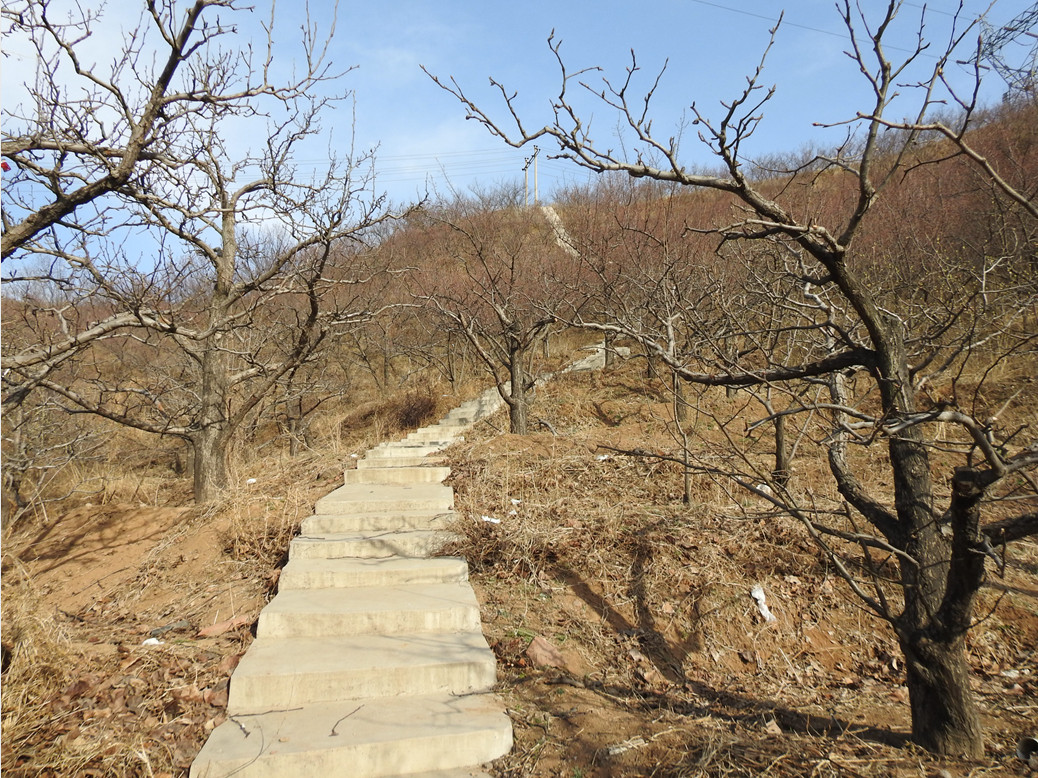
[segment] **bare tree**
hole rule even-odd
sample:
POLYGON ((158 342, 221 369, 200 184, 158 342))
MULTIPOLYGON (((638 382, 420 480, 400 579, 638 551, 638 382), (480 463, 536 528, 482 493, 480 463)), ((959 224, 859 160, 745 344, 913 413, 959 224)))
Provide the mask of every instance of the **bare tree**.
MULTIPOLYGON (((55 20, 50 2, 9 4, 3 8, 4 36, 13 42, 15 35, 28 43, 38 59, 37 79, 31 95, 33 104, 19 106, 22 115, 13 115, 6 107, 1 154, 14 162, 20 175, 6 185, 1 258, 6 261, 18 248, 76 213, 79 208, 127 184, 141 163, 156 163, 167 150, 159 139, 172 116, 183 111, 197 110, 212 93, 204 87, 170 94, 171 86, 185 64, 197 61, 197 53, 231 30, 217 22, 210 25, 206 12, 210 7, 234 9, 234 0, 196 0, 178 25, 172 3, 147 2, 148 21, 140 23, 110 67, 101 71, 83 59, 84 42, 95 33, 101 14, 89 10, 76 17, 55 20), (161 67, 148 69, 150 77, 138 84, 125 76, 143 70, 146 40, 149 32, 164 39, 161 67), (74 81, 70 85, 61 81, 66 74, 74 81)), ((222 103, 240 103, 261 91, 247 88, 244 92, 219 94, 222 103)))
POLYGON ((102 479, 87 474, 90 461, 97 460, 109 436, 76 423, 76 419, 58 406, 54 398, 41 395, 5 411, 3 430, 3 507, 2 526, 5 530, 29 514, 45 519, 49 503, 57 503, 74 494, 94 494, 103 488, 102 479))
POLYGON ((529 427, 529 413, 536 376, 531 368, 537 348, 553 323, 559 288, 552 281, 562 251, 540 210, 520 207, 518 190, 460 200, 428 211, 429 227, 423 249, 427 257, 421 274, 416 277, 418 298, 431 306, 451 329, 463 335, 495 382, 509 410, 511 432, 525 435, 529 427))
POLYGON ((230 442, 254 409, 296 366, 313 359, 329 332, 369 318, 371 311, 357 293, 377 271, 355 247, 373 226, 390 217, 382 198, 371 193, 371 152, 330 155, 323 171, 304 175, 294 161, 321 133, 320 117, 349 97, 327 97, 345 73, 333 71, 327 49, 335 25, 325 37, 314 19, 304 24, 297 74, 284 81, 275 80, 273 10, 260 51, 222 40, 237 29, 205 13, 211 7, 242 14, 234 2, 198 0, 178 25, 176 4, 148 2, 142 20, 108 67, 92 66, 83 50, 102 18, 89 14, 61 26, 51 20, 46 2, 5 14, 12 34, 28 39, 41 57, 29 111, 5 119, 3 153, 18 168, 4 209, 5 282, 40 301, 29 339, 3 345, 5 404, 18 402, 37 387, 51 391, 73 407, 140 430, 187 440, 193 448, 195 499, 209 501, 227 484, 230 442))
MULTIPOLYGON (((583 321, 584 325, 638 339, 690 386, 775 387, 790 403, 767 414, 809 417, 828 428, 814 438, 824 450, 840 505, 819 506, 811 490, 777 480, 732 436, 725 461, 702 457, 698 469, 733 481, 801 522, 864 604, 892 627, 904 652, 914 738, 935 753, 978 755, 983 751, 982 725, 970 689, 965 641, 992 548, 1037 531, 1038 443, 1022 428, 1002 428, 998 421, 1024 400, 1018 391, 997 408, 951 398, 920 402, 926 382, 964 383, 966 366, 986 382, 994 366, 1033 358, 1036 335, 1024 322, 1035 305, 1035 275, 1026 271, 1026 250, 1006 258, 1000 275, 988 257, 965 254, 932 273, 954 274, 937 300, 917 305, 926 289, 890 284, 903 269, 896 244, 882 260, 865 239, 867 224, 894 190, 920 193, 928 172, 965 169, 994 192, 987 214, 1010 213, 1027 241, 1034 239, 1034 177, 1016 166, 1027 145, 1000 159, 979 152, 981 135, 968 133, 977 118, 976 91, 959 100, 944 75, 972 31, 957 19, 946 46, 933 57, 919 25, 917 46, 898 63, 891 60, 884 45, 903 5, 892 0, 873 18, 847 0, 839 4, 850 42, 849 56, 872 89, 872 104, 849 121, 860 128, 841 149, 812 160, 785 177, 809 189, 840 183, 825 219, 796 199, 799 185, 775 185, 776 171, 755 178, 742 152, 774 90, 761 88, 763 60, 744 88, 713 120, 693 104, 693 124, 724 170, 716 174, 693 173, 680 162, 680 137, 661 140, 653 132, 649 108, 662 73, 639 95, 636 60, 619 82, 585 83, 587 70, 570 74, 554 38, 548 41, 561 69, 562 88, 553 103, 554 122, 527 130, 508 90, 493 81, 506 105, 502 121, 476 105, 456 82, 436 82, 456 97, 489 131, 515 147, 552 139, 561 157, 598 173, 614 172, 727 194, 739 210, 735 222, 698 225, 719 237, 722 248, 739 246, 738 255, 762 280, 782 281, 787 309, 782 331, 798 335, 751 339, 753 328, 741 325, 736 333, 746 344, 721 355, 707 351, 691 363, 676 336, 632 326, 623 320, 583 321), (593 140, 569 93, 576 83, 618 114, 626 135, 617 152, 593 140), (891 103, 910 66, 927 65, 929 75, 918 83, 918 104, 912 120, 890 119, 891 103), (931 119, 946 99, 959 107, 955 125, 931 119), (869 468, 888 467, 888 489, 869 476, 869 468), (933 475, 938 465, 950 478, 950 494, 933 475), (949 439, 937 436, 941 424, 962 431, 949 439), (881 444, 886 459, 870 455, 881 444), (860 549, 853 564, 847 547, 860 549)), ((916 224, 891 224, 905 245, 926 240, 916 224)), ((705 336, 709 333, 680 315, 671 324, 705 336)), ((935 262, 948 260, 944 252, 932 252, 935 262)))

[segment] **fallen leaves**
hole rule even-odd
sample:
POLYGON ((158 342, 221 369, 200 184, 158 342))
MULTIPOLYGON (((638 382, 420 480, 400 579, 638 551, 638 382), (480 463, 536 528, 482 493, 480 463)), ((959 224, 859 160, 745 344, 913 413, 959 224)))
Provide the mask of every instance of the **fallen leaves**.
POLYGON ((192 642, 145 649, 132 644, 116 646, 116 652, 90 657, 91 666, 50 698, 43 707, 44 717, 31 736, 16 744, 18 758, 5 761, 4 776, 91 775, 131 775, 140 773, 140 765, 130 766, 143 752, 149 755, 150 772, 163 767, 177 772, 187 770, 208 734, 226 718, 229 677, 241 656, 236 650, 224 656, 192 642))

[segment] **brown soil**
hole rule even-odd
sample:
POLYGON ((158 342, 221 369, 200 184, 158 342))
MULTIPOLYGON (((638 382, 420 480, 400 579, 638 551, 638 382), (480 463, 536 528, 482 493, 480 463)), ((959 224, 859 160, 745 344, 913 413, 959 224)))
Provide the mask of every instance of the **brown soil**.
MULTIPOLYGON (((1038 733, 1038 543, 1019 543, 1002 575, 990 574, 970 642, 975 688, 987 729, 989 757, 981 761, 939 760, 909 743, 910 720, 900 652, 889 628, 862 608, 797 525, 770 512, 763 501, 741 495, 701 477, 692 483, 692 504, 683 504, 680 471, 664 461, 618 455, 616 449, 666 452, 674 447, 663 426, 669 409, 632 369, 601 375, 572 375, 548 386, 537 400, 546 431, 520 439, 487 427, 449 451, 462 541, 455 549, 469 557, 483 609, 484 629, 500 660, 499 685, 515 723, 516 747, 495 765, 494 775, 575 778, 597 776, 1038 776, 1014 755, 1018 739, 1038 733), (535 637, 544 638, 562 654, 550 665, 540 664, 527 648, 535 637), (760 584, 776 621, 765 622, 749 592, 760 584)), ((800 477, 811 477, 811 462, 797 462, 800 477)))
MULTIPOLYGON (((1020 543, 1002 576, 992 574, 970 643, 975 689, 988 730, 988 757, 980 761, 937 759, 911 745, 900 655, 888 629, 858 606, 798 528, 755 502, 704 479, 693 484, 694 501, 685 506, 676 469, 666 463, 619 455, 612 448, 667 449, 666 406, 633 375, 620 371, 611 379, 567 376, 541 391, 542 431, 524 438, 499 434, 495 417, 449 451, 461 540, 455 550, 469 557, 489 641, 499 658, 499 690, 514 721, 516 748, 492 767, 495 776, 992 776, 1034 775, 1013 753, 1019 737, 1038 736, 1038 543, 1020 543), (538 663, 528 648, 538 635, 559 650, 553 667, 538 663), (765 622, 749 592, 761 585, 777 621, 765 622)), ((4 734, 3 773, 12 776, 183 776, 211 729, 223 720, 228 677, 251 639, 250 626, 272 591, 288 540, 317 497, 333 488, 340 459, 331 455, 295 463, 262 488, 249 487, 210 510, 121 504, 81 505, 44 526, 26 527, 5 540, 3 552, 4 734)))
POLYGON ((83 505, 60 516, 48 525, 23 528, 4 540, 3 556, 4 732, 3 775, 21 776, 183 776, 211 730, 224 720, 229 676, 252 638, 250 630, 271 592, 289 540, 318 497, 332 488, 330 480, 315 480, 314 473, 329 474, 318 461, 296 466, 309 477, 287 471, 273 487, 285 496, 274 499, 251 487, 229 495, 226 503, 205 509, 143 506, 139 504, 83 505))

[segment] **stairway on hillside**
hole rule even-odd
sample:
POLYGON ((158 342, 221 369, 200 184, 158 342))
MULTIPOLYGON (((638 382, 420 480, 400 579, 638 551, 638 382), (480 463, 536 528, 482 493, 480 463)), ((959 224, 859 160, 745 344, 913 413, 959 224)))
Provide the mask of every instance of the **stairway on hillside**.
POLYGON ((454 491, 441 483, 450 471, 429 460, 479 419, 502 405, 495 388, 454 410, 437 424, 413 432, 402 441, 373 447, 345 477, 345 484, 319 501, 290 547, 289 560, 280 577, 278 594, 260 614, 256 638, 231 677, 227 721, 216 728, 192 765, 190 778, 329 776, 400 776, 448 778, 484 775, 479 766, 509 752, 512 740, 511 725, 499 700, 487 692, 495 681, 495 658, 482 635, 479 611, 464 559, 431 556, 446 542, 454 491))

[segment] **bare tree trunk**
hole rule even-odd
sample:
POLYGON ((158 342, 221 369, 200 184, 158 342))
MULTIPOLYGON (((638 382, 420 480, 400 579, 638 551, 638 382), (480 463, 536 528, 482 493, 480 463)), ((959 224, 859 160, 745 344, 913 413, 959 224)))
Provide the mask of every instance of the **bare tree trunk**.
POLYGON ((906 679, 911 709, 913 738, 920 746, 937 753, 977 758, 983 755, 983 735, 979 717, 970 688, 970 669, 966 660, 964 634, 946 641, 925 633, 912 633, 901 638, 900 644, 906 660, 906 679))
POLYGON ((508 403, 509 407, 510 430, 513 434, 526 435, 528 431, 528 420, 529 400, 527 392, 527 374, 522 353, 512 353, 510 368, 510 382, 508 403))
MULTIPOLYGON (((965 639, 972 622, 973 603, 984 578, 983 537, 980 530, 980 502, 994 475, 968 467, 956 468, 952 481, 953 491, 950 513, 953 532, 950 560, 946 548, 937 549, 927 559, 948 559, 947 563, 938 565, 947 584, 939 600, 934 597, 922 603, 906 588, 906 600, 912 597, 913 608, 906 607, 906 614, 914 614, 919 623, 924 616, 927 620, 924 628, 898 627, 899 640, 906 658, 906 670, 913 724, 913 736, 920 745, 938 753, 980 757, 984 750, 982 726, 970 687, 970 669, 966 656, 965 639)), ((930 537, 929 543, 944 543, 943 539, 930 537)))
MULTIPOLYGON (((194 450, 194 469, 193 473, 194 495, 196 502, 202 503, 214 501, 228 483, 227 446, 230 435, 228 424, 228 403, 229 399, 227 354, 221 346, 222 332, 215 332, 205 344, 201 359, 201 379, 199 428, 192 438, 194 450)), ((229 275, 225 268, 229 262, 229 256, 223 258, 224 266, 220 270, 210 304, 211 318, 216 320, 227 299, 226 289, 229 275)), ((230 255, 228 243, 225 237, 225 251, 230 255)))
POLYGON ((289 438, 289 457, 297 457, 301 447, 307 445, 307 422, 302 397, 298 397, 287 402, 286 411, 288 416, 287 423, 287 430, 289 438))
POLYGON ((384 332, 382 355, 382 387, 384 391, 388 391, 391 374, 391 358, 390 351, 391 345, 388 330, 384 332))
MULTIPOLYGON (((896 626, 906 663, 906 681, 913 721, 912 736, 923 747, 938 753, 980 757, 984 750, 983 731, 970 686, 970 671, 965 652, 965 636, 970 626, 973 599, 983 576, 983 558, 975 548, 950 548, 947 540, 942 536, 933 505, 933 490, 929 454, 919 426, 912 426, 890 439, 889 450, 901 544, 912 561, 901 561, 901 575, 906 606, 896 626), (960 576, 948 576, 953 563, 961 569, 960 576)), ((887 320, 875 338, 883 379, 879 383, 884 410, 893 417, 914 413, 915 402, 900 324, 887 320)), ((972 492, 969 484, 962 488, 971 493, 953 500, 955 522, 980 521, 976 506, 982 491, 972 492)), ((957 542, 976 541, 979 530, 975 525, 973 533, 955 532, 957 542)))
POLYGON ((204 429, 193 439, 194 463, 193 474, 194 496, 196 503, 204 503, 214 501, 227 486, 229 481, 228 473, 227 448, 228 436, 225 431, 214 425, 204 429))
POLYGON ((775 433, 775 467, 772 474, 773 480, 778 484, 783 486, 787 484, 791 476, 791 458, 786 439, 786 416, 780 415, 775 417, 774 423, 775 433))
POLYGON ((674 410, 675 420, 679 423, 687 422, 688 414, 688 409, 684 393, 684 385, 677 373, 672 373, 672 384, 674 400, 674 410))

